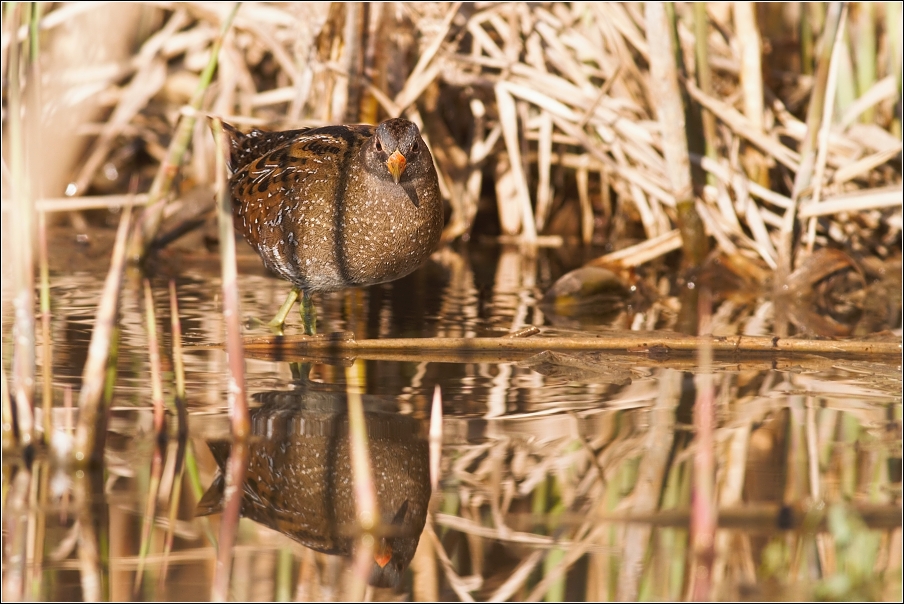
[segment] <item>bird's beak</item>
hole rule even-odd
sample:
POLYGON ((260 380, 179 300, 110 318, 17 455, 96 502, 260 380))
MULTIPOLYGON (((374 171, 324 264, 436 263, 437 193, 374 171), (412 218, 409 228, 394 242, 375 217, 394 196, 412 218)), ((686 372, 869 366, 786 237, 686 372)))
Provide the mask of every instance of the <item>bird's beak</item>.
POLYGON ((386 165, 396 184, 398 184, 406 166, 406 160, 403 154, 402 154, 397 150, 391 154, 386 162, 386 165))
POLYGON ((378 540, 374 548, 374 559, 380 568, 384 568, 388 564, 391 559, 393 551, 392 552, 392 547, 385 538, 378 540))

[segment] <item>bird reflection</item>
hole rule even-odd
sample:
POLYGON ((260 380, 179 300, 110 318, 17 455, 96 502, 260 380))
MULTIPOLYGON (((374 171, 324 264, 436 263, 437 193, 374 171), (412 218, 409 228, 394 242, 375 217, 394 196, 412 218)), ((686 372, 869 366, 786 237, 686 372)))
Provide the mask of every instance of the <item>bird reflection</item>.
MULTIPOLYGON (((242 516, 280 532, 318 552, 350 557, 356 542, 356 512, 349 449, 346 397, 344 393, 317 391, 309 382, 293 391, 275 391, 259 394, 254 397, 262 406, 252 411, 251 455, 243 488, 242 516)), ((430 492, 428 448, 421 421, 380 408, 380 399, 364 395, 364 403, 371 464, 384 533, 377 541, 369 583, 381 587, 396 587, 413 556, 425 523, 430 492)), ((198 516, 222 512, 225 482, 224 472, 230 451, 230 442, 214 441, 208 443, 220 471, 198 505, 198 516)))

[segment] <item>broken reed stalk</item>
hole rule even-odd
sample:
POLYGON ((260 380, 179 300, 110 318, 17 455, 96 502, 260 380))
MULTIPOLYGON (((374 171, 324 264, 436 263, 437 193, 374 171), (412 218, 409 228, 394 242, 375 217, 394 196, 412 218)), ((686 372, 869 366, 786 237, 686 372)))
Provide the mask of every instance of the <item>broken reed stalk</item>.
POLYGON ((224 322, 226 326, 229 379, 227 393, 233 440, 232 448, 227 463, 225 497, 219 537, 217 560, 212 588, 212 601, 227 601, 232 556, 241 509, 244 479, 249 457, 248 438, 250 434, 250 420, 245 383, 243 342, 242 342, 238 296, 235 240, 231 198, 226 177, 225 157, 228 151, 221 121, 213 117, 212 121, 216 151, 217 212, 219 228, 224 322))
MULTIPOLYGON (((805 206, 817 206, 821 200, 828 153, 829 137, 834 115, 836 90, 838 86, 838 81, 840 56, 845 43, 844 27, 847 11, 843 10, 839 27, 833 43, 829 65, 829 74, 826 82, 824 106, 817 136, 817 144, 813 186, 805 206)), ((806 251, 809 255, 813 250, 816 234, 816 217, 811 217, 807 222, 806 245, 806 251)), ((804 208, 799 204, 799 210, 804 208)))
MULTIPOLYGON (((792 271, 794 258, 794 228, 796 223, 798 210, 811 188, 816 159, 817 139, 826 100, 825 96, 835 39, 839 32, 843 12, 845 8, 841 2, 834 2, 830 4, 820 42, 816 73, 807 111, 806 134, 801 142, 800 153, 800 164, 795 175, 792 197, 793 204, 784 214, 779 234, 778 251, 778 264, 779 274, 776 282, 779 286, 792 271)), ((778 329, 779 335, 785 335, 786 330, 778 329)))
POLYGON ((615 265, 626 267, 636 267, 673 251, 681 249, 682 245, 681 233, 677 228, 668 232, 623 249, 612 252, 588 263, 590 265, 608 266, 615 265))
POLYGON ((102 443, 105 435, 107 409, 100 408, 107 383, 107 362, 117 327, 121 285, 125 264, 127 242, 131 221, 131 208, 126 206, 121 216, 113 250, 110 269, 105 280, 92 334, 87 358, 82 376, 82 385, 79 395, 79 413, 73 452, 76 463, 84 464, 102 459, 102 443))
POLYGON ((159 579, 158 590, 162 592, 165 586, 174 538, 181 495, 182 484, 184 471, 188 432, 188 413, 186 403, 184 362, 182 351, 182 335, 175 280, 171 279, 169 283, 172 343, 172 356, 175 380, 175 389, 174 404, 176 408, 178 425, 177 431, 176 454, 169 502, 168 521, 163 550, 163 562, 159 579))
MULTIPOLYGON (((29 188, 26 160, 25 138, 23 130, 23 118, 20 45, 17 39, 9 43, 7 63, 8 71, 7 116, 11 150, 9 158, 13 203, 10 219, 14 227, 10 229, 13 254, 13 301, 15 316, 13 328, 13 356, 11 401, 14 405, 14 433, 21 446, 31 446, 34 436, 35 327, 34 306, 34 211, 29 188)), ((28 18, 19 11, 31 9, 27 4, 9 3, 5 5, 7 25, 19 23, 21 17, 28 18)))
MULTIPOLYGON (((755 5, 745 2, 734 2, 732 6, 734 22, 740 57, 740 83, 743 101, 744 114, 753 129, 764 132, 764 103, 762 65, 761 66, 762 47, 755 5)), ((764 186, 769 186, 766 164, 763 157, 757 149, 749 146, 744 149, 743 162, 750 180, 764 186)))
POLYGON ((188 430, 188 413, 186 405, 185 378, 184 361, 182 351, 182 336, 175 280, 170 280, 169 284, 171 319, 172 347, 172 354, 175 382, 175 392, 174 403, 177 412, 178 424, 177 432, 180 442, 187 438, 188 430))
POLYGON ((157 330, 156 316, 151 288, 149 280, 145 278, 143 283, 149 353, 149 358, 154 426, 155 433, 158 443, 162 442, 165 436, 165 407, 162 383, 161 368, 161 363, 157 330))
POLYGON ((678 60, 676 53, 680 51, 672 35, 674 28, 668 21, 665 4, 650 2, 645 5, 647 40, 650 46, 650 81, 652 97, 656 99, 656 112, 662 137, 663 153, 668 177, 678 214, 678 227, 682 237, 684 255, 682 261, 685 270, 693 269, 701 265, 708 251, 707 240, 700 217, 696 212, 688 147, 683 94, 679 85, 678 60))
POLYGON ((197 115, 201 110, 205 95, 216 70, 219 54, 223 41, 229 30, 240 4, 236 3, 223 21, 220 31, 211 48, 209 61, 200 76, 197 87, 188 106, 191 110, 183 113, 168 149, 164 160, 161 164, 149 191, 146 209, 141 221, 137 239, 132 242, 131 256, 142 257, 156 235, 163 217, 164 201, 180 168, 191 139, 197 115))
MULTIPOLYGON (((710 67, 708 44, 708 17, 705 3, 696 1, 693 5, 695 44, 695 68, 698 85, 703 94, 712 95, 712 71, 710 67)), ((715 119, 712 113, 700 107, 701 116, 705 146, 705 156, 713 160, 717 158, 717 133, 715 119)), ((715 177, 708 173, 707 178, 708 184, 715 184, 715 177)))
POLYGON ((509 199, 500 198, 498 202, 500 207, 500 216, 504 216, 507 211, 518 217, 522 238, 525 243, 531 245, 536 243, 537 234, 527 181, 523 168, 521 148, 515 99, 505 87, 497 84, 495 91, 502 132, 509 158, 510 179, 514 188, 515 199, 513 204, 509 199), (507 210, 506 208, 510 203, 512 207, 507 210))
POLYGON ((233 222, 232 202, 226 177, 225 157, 228 152, 227 142, 223 136, 222 122, 218 119, 212 118, 213 128, 216 144, 216 178, 218 185, 217 210, 220 244, 222 288, 223 298, 223 315, 226 328, 227 340, 226 348, 228 359, 230 384, 228 390, 230 416, 234 438, 246 439, 250 433, 250 420, 244 374, 244 355, 238 294, 235 237, 233 222))

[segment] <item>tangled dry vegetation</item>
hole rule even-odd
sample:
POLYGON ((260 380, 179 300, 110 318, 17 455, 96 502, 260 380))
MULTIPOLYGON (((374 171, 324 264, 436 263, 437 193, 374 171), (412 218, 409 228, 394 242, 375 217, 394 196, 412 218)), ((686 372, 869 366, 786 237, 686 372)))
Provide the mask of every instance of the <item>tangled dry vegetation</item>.
MULTIPOLYGON (((46 179, 41 196, 50 202, 65 190, 76 195, 122 194, 135 167, 144 167, 142 191, 166 161, 181 166, 182 185, 212 182, 213 142, 206 119, 196 120, 187 138, 173 134, 178 123, 213 114, 246 127, 286 128, 349 121, 371 122, 403 113, 421 126, 435 156, 450 211, 446 239, 489 233, 548 245, 567 239, 607 244, 611 251, 645 240, 645 245, 611 257, 631 266, 675 249, 690 238, 680 205, 688 199, 720 252, 745 258, 746 273, 767 274, 781 267, 788 271, 815 249, 832 246, 869 259, 901 258, 901 7, 896 4, 735 6, 592 3, 414 3, 410 4, 248 3, 235 8, 227 4, 181 3, 98 8, 91 3, 54 4, 36 19, 42 51, 44 118, 39 135, 26 138, 26 148, 41 142, 41 157, 63 155, 57 177, 46 179), (223 43, 211 83, 211 48, 223 43), (72 52, 90 40, 91 52, 72 52)), ((10 38, 18 19, 5 15, 3 65, 12 65, 10 38)), ((150 187, 152 197, 170 193, 168 186, 150 187)), ((120 197, 96 203, 123 203, 120 197)))

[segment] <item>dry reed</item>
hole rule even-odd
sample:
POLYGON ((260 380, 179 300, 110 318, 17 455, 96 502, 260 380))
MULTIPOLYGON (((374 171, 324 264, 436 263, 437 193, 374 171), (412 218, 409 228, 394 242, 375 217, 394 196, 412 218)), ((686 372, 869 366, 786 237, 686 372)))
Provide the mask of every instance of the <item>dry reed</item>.
MULTIPOLYGON (((115 106, 74 183, 79 196, 90 192, 90 180, 133 124, 175 92, 191 109, 181 111, 179 130, 151 188, 150 203, 158 208, 143 220, 145 240, 155 233, 162 209, 153 204, 169 190, 186 148, 194 148, 198 160, 184 166, 185 176, 200 182, 211 181, 210 142, 204 129, 191 127, 198 111, 210 110, 240 122, 286 127, 404 114, 421 124, 434 153, 452 213, 446 238, 466 236, 477 226, 480 181, 495 181, 501 233, 534 243, 545 231, 589 241, 618 241, 613 217, 640 221, 648 238, 660 237, 682 222, 675 203, 691 194, 705 210, 727 222, 706 221, 706 229, 722 253, 743 253, 774 269, 780 255, 789 270, 798 255, 819 246, 844 244, 831 229, 839 214, 877 209, 886 220, 901 208, 900 174, 891 169, 902 148, 891 103, 901 90, 893 68, 900 63, 893 28, 885 30, 887 5, 857 12, 856 22, 843 22, 839 5, 831 5, 824 26, 805 29, 823 49, 810 60, 803 47, 798 64, 804 75, 815 60, 816 78, 805 118, 799 110, 809 82, 803 74, 789 86, 786 74, 760 61, 770 44, 785 43, 784 32, 768 28, 777 8, 734 6, 735 21, 721 22, 707 5, 696 5, 693 16, 681 6, 671 27, 646 36, 642 10, 624 4, 441 4, 414 5, 323 8, 248 4, 237 10, 232 35, 223 36, 233 17, 228 8, 188 4, 154 14, 163 25, 143 45, 122 74, 115 106), (841 120, 832 111, 833 89, 825 87, 843 31, 852 41, 856 81, 851 102, 840 107, 841 120), (704 182, 675 181, 669 151, 688 137, 703 139, 711 165, 704 182), (655 117, 664 99, 680 102, 682 94, 700 112, 703 134, 682 127, 682 109, 664 121, 655 117), (650 73, 660 61, 676 65, 679 79, 667 93, 654 87, 664 80, 650 73), (819 198, 864 193, 861 203, 820 210, 819 198), (772 194, 792 199, 781 220, 768 219, 772 194), (868 195, 878 182, 892 187, 897 199, 883 204, 868 195), (807 228, 803 242, 789 237, 798 221, 807 228), (669 41, 672 32, 679 34, 671 46, 651 47, 648 41, 669 41), (576 222, 564 218, 571 205, 578 207, 576 222), (199 84, 189 95, 181 81, 199 84), (206 89, 217 65, 216 87, 206 89), (412 55, 396 45, 407 39, 412 55), (740 164, 730 158, 740 148, 740 164), (399 72, 379 71, 390 64, 399 72)), ((71 7, 63 5, 42 15, 38 27, 51 33, 71 7)), ((4 58, 12 60, 15 45, 6 44, 4 58)))

